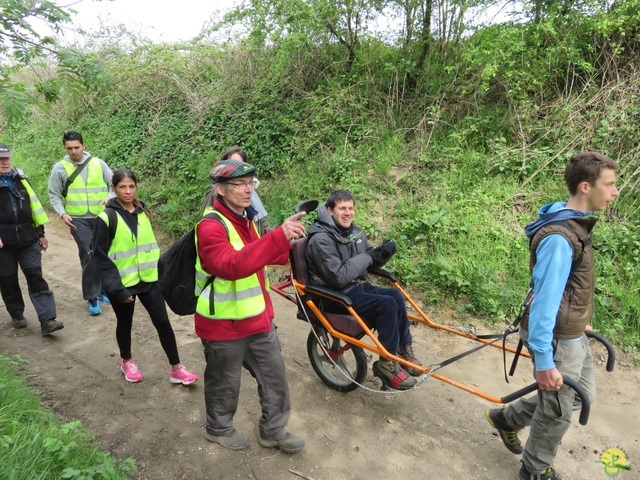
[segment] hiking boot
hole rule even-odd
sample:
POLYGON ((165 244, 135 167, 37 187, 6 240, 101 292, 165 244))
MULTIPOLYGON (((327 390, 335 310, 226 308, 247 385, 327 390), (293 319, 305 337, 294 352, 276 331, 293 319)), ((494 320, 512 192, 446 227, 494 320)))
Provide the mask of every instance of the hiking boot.
POLYGON ((110 300, 106 294, 102 292, 98 298, 99 302, 100 301, 106 305, 110 305, 111 304, 110 300))
MULTIPOLYGON (((400 347, 397 355, 402 358, 418 366, 422 366, 422 363, 415 357, 412 346, 412 342, 407 343, 409 344, 400 347)), ((420 377, 423 373, 423 371, 410 367, 403 365, 402 364, 402 368, 406 370, 410 375, 416 377, 420 377)))
POLYGON ((517 480, 561 480, 561 477, 557 474, 553 468, 548 468, 541 472, 537 474, 533 474, 529 472, 523 464, 520 470, 518 475, 517 480))
POLYGON ((290 454, 296 453, 302 450, 305 445, 305 441, 301 438, 294 435, 290 433, 286 433, 285 436, 280 439, 276 440, 272 440, 264 438, 260 435, 259 443, 262 447, 267 448, 279 448, 282 452, 290 454))
POLYGON ((170 382, 172 383, 186 385, 190 385, 197 381, 199 377, 189 371, 181 363, 176 370, 171 369, 170 376, 170 382))
POLYGON ((27 324, 27 320, 22 313, 19 316, 15 317, 11 317, 13 327, 17 329, 26 328, 27 324))
POLYGON ((229 435, 224 435, 218 436, 210 434, 205 430, 204 436, 206 440, 212 442, 219 444, 225 448, 233 450, 241 450, 247 448, 249 445, 249 441, 247 436, 233 429, 229 435))
POLYGON ((93 316, 97 315, 101 313, 101 308, 98 302, 98 298, 93 298, 88 300, 88 309, 89 313, 93 316))
POLYGON ((64 324, 62 322, 52 319, 41 324, 41 334, 44 336, 49 335, 56 331, 60 330, 64 328, 64 324))
POLYGON ((143 377, 142 374, 133 359, 126 360, 122 359, 121 362, 120 368, 125 377, 125 380, 132 383, 136 383, 142 381, 143 377))
POLYGON ((504 420, 503 411, 502 409, 488 409, 486 412, 486 418, 490 425, 498 430, 500 436, 504 444, 508 450, 515 454, 521 454, 523 451, 522 445, 518 436, 517 432, 510 428, 504 420))
POLYGON ((384 359, 381 358, 380 360, 373 363, 372 368, 374 375, 381 379, 385 385, 391 388, 399 390, 407 390, 412 388, 417 384, 416 380, 407 373, 397 362, 384 359))

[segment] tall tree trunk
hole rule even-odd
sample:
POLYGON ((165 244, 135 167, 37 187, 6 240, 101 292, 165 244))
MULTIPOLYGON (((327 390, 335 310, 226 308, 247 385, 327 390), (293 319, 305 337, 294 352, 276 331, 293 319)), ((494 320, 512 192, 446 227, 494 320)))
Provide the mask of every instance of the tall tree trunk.
POLYGON ((414 72, 409 75, 408 83, 411 88, 415 88, 417 84, 417 79, 424 66, 425 60, 430 50, 431 36, 430 30, 431 24, 431 20, 433 9, 433 0, 425 0, 423 7, 422 30, 420 38, 420 52, 416 62, 416 67, 414 72))

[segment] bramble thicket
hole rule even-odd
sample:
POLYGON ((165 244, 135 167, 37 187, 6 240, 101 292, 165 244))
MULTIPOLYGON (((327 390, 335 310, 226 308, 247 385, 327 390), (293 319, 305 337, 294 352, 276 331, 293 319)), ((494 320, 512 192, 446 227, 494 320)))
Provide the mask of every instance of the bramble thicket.
MULTIPOLYGON (((619 161, 620 196, 596 226, 597 284, 595 327, 631 353, 640 346, 640 279, 636 267, 640 252, 640 69, 640 1, 524 1, 513 14, 489 25, 474 19, 496 2, 478 1, 392 0, 388 1, 306 0, 246 1, 223 17, 213 18, 192 42, 159 45, 119 28, 88 34, 84 45, 64 45, 24 28, 27 18, 14 1, 2 0, 3 11, 13 7, 15 15, 0 24, 2 139, 15 152, 14 163, 25 168, 41 198, 46 199, 46 184, 51 166, 62 156, 61 133, 70 129, 82 131, 89 151, 116 167, 127 166, 136 172, 156 223, 175 239, 196 221, 212 163, 229 145, 241 144, 259 170, 261 193, 274 225, 290 214, 296 202, 309 197, 324 199, 333 188, 350 188, 358 200, 357 220, 374 242, 393 237, 400 247, 390 266, 419 299, 456 310, 462 322, 470 315, 494 322, 513 318, 528 285, 528 243, 522 227, 535 218, 539 205, 566 197, 561 171, 573 152, 598 150, 619 161)), ((49 2, 37 2, 50 25, 62 25, 70 15, 49 2)))

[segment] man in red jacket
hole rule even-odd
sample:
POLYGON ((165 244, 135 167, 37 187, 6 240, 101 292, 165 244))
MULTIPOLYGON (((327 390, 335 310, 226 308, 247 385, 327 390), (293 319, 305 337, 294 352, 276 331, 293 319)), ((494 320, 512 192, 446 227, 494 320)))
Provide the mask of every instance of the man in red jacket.
POLYGON ((260 445, 267 448, 278 448, 286 453, 296 453, 304 448, 304 440, 286 431, 290 410, 290 397, 280 345, 273 323, 274 312, 268 289, 265 266, 271 264, 286 264, 291 242, 305 233, 305 226, 298 221, 306 212, 302 212, 289 218, 279 227, 260 238, 253 221, 256 212, 251 206, 255 167, 235 159, 216 162, 210 174, 216 193, 213 204, 205 213, 215 211, 220 219, 203 219, 196 227, 198 257, 197 268, 199 278, 211 275, 215 277, 210 287, 203 290, 195 314, 195 329, 203 344, 206 359, 205 382, 206 425, 205 438, 232 450, 240 450, 249 446, 248 437, 234 429, 233 418, 237 410, 243 364, 257 381, 262 413, 259 423, 260 445))

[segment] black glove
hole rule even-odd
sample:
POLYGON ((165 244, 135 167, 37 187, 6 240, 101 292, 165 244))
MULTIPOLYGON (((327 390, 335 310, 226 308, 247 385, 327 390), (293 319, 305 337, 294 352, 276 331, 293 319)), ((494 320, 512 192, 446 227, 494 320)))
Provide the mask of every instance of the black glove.
POLYGON ((370 256, 372 260, 373 261, 371 266, 374 268, 377 268, 383 265, 386 261, 383 257, 382 252, 378 249, 380 248, 371 248, 373 249, 366 250, 364 253, 370 256))
POLYGON ((383 244, 379 247, 378 247, 383 259, 387 261, 395 254, 397 250, 397 246, 394 240, 391 239, 383 240, 383 244))

